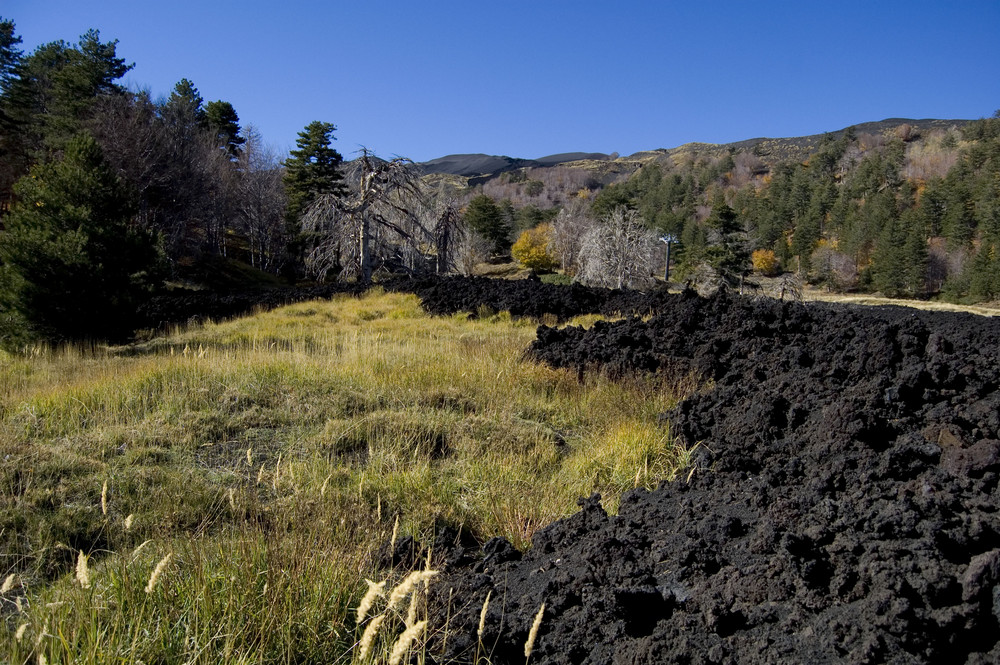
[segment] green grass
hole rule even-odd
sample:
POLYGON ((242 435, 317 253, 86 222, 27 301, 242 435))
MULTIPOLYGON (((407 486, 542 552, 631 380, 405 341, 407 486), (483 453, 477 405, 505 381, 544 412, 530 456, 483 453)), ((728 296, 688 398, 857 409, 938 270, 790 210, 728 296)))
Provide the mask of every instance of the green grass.
MULTIPOLYGON (((375 291, 363 297, 300 304, 221 324, 208 324, 121 349, 39 348, 27 356, 5 357, 0 365, 0 580, 11 587, 0 595, 0 662, 97 663, 182 663, 355 662, 360 630, 352 614, 366 588, 364 579, 385 577, 375 568, 375 553, 398 525, 398 534, 428 539, 440 526, 461 526, 482 540, 501 534, 523 549, 537 528, 574 511, 576 498, 600 491, 613 511, 622 492, 674 476, 687 458, 656 417, 695 385, 684 376, 667 384, 614 382, 556 371, 523 359, 536 325, 501 313, 482 319, 427 316, 414 296, 375 291), (81 551, 89 555, 90 588, 83 588, 73 573, 81 551), (168 553, 172 555, 152 593, 144 592, 154 568, 168 553)), ((384 662, 391 644, 379 640, 374 662, 384 662)))

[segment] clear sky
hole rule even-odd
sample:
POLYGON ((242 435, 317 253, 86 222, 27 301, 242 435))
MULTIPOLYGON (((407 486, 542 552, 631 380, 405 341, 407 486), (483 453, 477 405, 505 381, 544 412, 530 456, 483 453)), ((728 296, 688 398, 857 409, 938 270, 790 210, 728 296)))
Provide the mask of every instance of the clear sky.
POLYGON ((253 123, 277 149, 291 149, 298 131, 315 119, 338 125, 336 147, 348 158, 362 145, 384 156, 399 155, 422 161, 453 153, 489 153, 531 158, 570 151, 630 153, 696 141, 721 143, 763 136, 777 137, 813 134, 889 117, 979 118, 1000 109, 1000 0, 735 1, 601 1, 581 0, 420 1, 172 0, 1 0, 0 15, 14 20, 27 53, 39 44, 60 39, 73 42, 88 28, 99 28, 103 40, 119 39, 118 54, 136 65, 124 82, 165 97, 180 78, 190 78, 207 101, 221 99, 233 103, 243 124, 253 123))

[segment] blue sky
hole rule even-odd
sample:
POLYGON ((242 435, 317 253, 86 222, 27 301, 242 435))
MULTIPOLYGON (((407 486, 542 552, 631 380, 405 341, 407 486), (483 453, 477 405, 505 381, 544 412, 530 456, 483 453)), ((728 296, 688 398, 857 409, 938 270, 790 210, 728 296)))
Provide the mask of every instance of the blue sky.
POLYGON ((570 151, 630 153, 696 141, 722 143, 761 136, 780 137, 819 133, 886 117, 976 118, 991 115, 1000 105, 1000 0, 791 2, 547 1, 287 1, 3 0, 0 15, 14 20, 26 51, 57 38, 74 42, 87 28, 98 28, 104 40, 119 39, 118 54, 136 65, 125 83, 166 96, 182 76, 192 80, 206 100, 231 101, 244 124, 253 123, 280 151, 292 148, 297 132, 314 119, 338 125, 336 146, 347 158, 362 145, 382 155, 401 155, 420 161, 454 153, 488 153, 530 158, 570 151))

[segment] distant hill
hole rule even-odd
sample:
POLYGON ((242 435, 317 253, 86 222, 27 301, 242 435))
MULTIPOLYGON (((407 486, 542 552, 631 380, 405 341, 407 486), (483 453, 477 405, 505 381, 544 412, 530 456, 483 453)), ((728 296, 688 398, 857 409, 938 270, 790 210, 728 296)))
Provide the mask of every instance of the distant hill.
POLYGON ((785 161, 803 161, 818 148, 824 137, 837 138, 851 128, 856 134, 891 135, 895 134, 905 125, 909 126, 910 137, 914 137, 924 132, 963 126, 973 121, 960 119, 954 120, 892 118, 879 121, 861 123, 842 129, 826 133, 798 137, 776 138, 761 137, 724 144, 690 143, 674 148, 651 151, 630 156, 625 159, 634 159, 644 154, 647 159, 665 156, 672 157, 674 161, 688 153, 711 155, 715 153, 734 152, 753 152, 768 166, 785 161))
POLYGON ((434 174, 448 174, 469 177, 494 175, 522 168, 554 166, 574 161, 587 160, 604 161, 612 158, 608 155, 601 153, 589 153, 575 152, 547 156, 536 159, 527 159, 481 154, 462 154, 450 155, 418 164, 425 175, 434 174))
MULTIPOLYGON (((830 135, 836 138, 850 128, 844 128, 826 133, 799 137, 777 138, 760 137, 724 144, 690 143, 675 147, 643 151, 628 156, 620 157, 599 153, 565 153, 534 159, 527 159, 479 154, 450 155, 418 164, 425 175, 436 174, 460 176, 480 182, 503 173, 523 168, 552 166, 570 164, 600 172, 616 173, 631 172, 646 163, 672 161, 676 163, 693 156, 711 156, 728 152, 754 152, 768 167, 783 161, 804 161, 818 147, 824 136, 830 135)), ((894 134, 904 125, 908 125, 911 132, 918 133, 953 127, 961 127, 973 121, 960 119, 955 120, 891 118, 879 121, 861 123, 850 127, 858 134, 894 134)))

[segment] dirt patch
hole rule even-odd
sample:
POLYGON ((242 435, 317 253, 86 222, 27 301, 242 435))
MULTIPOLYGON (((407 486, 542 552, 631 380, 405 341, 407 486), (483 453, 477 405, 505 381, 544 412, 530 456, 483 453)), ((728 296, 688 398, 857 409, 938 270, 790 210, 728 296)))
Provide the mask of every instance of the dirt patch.
POLYGON ((496 539, 479 552, 458 546, 441 554, 451 565, 436 587, 438 612, 431 624, 450 626, 443 659, 471 659, 477 648, 477 632, 483 600, 491 592, 482 642, 493 663, 524 663, 524 643, 539 606, 546 605, 532 661, 550 663, 1000 662, 1000 520, 996 498, 1000 468, 1000 321, 971 316, 904 309, 746 301, 725 294, 708 300, 688 295, 660 297, 656 317, 559 330, 542 326, 530 353, 553 366, 621 375, 687 367, 697 372, 711 389, 690 398, 664 416, 688 445, 699 445, 691 478, 624 496, 618 516, 606 515, 596 496, 582 502, 581 512, 539 531, 525 554, 496 539))

